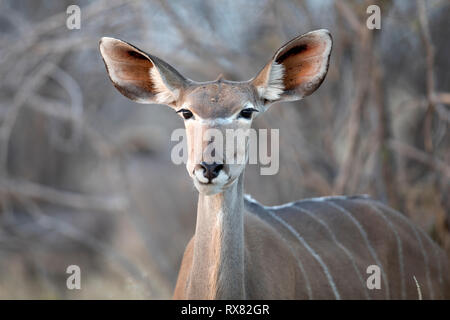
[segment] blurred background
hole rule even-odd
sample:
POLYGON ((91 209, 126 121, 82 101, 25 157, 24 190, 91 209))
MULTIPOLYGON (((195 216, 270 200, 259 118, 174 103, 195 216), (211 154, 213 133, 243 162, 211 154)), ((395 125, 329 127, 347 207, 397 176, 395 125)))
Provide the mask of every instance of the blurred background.
POLYGON ((185 246, 194 233, 197 194, 183 165, 177 166, 170 161, 170 132, 185 125, 170 108, 158 105, 138 105, 124 98, 109 81, 98 50, 100 36, 118 37, 168 62, 189 78, 199 81, 214 80, 221 72, 228 80, 247 80, 255 75, 283 43, 298 35, 315 29, 326 28, 332 32, 334 44, 328 75, 316 93, 302 101, 275 105, 254 123, 256 128, 276 128, 280 130, 280 170, 276 176, 260 176, 258 165, 250 165, 246 171, 246 192, 265 205, 273 205, 308 197, 338 194, 368 194, 402 212, 423 228, 450 254, 450 41, 450 2, 446 0, 414 1, 329 1, 272 0, 176 1, 153 0, 39 1, 4 0, 0 2, 0 298, 80 299, 89 298, 117 298, 162 299, 171 297, 185 246), (368 30, 366 7, 375 3, 381 7, 381 30, 368 30), (81 30, 68 30, 66 9, 72 3, 81 7, 81 30), (68 290, 66 268, 73 264, 81 267, 81 290, 68 290))

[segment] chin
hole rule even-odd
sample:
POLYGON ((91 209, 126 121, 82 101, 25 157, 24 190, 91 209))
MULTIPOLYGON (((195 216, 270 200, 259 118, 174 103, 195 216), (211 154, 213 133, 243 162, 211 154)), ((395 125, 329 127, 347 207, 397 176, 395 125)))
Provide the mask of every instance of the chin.
POLYGON ((194 179, 194 184, 198 192, 205 195, 214 195, 224 191, 224 185, 220 184, 221 185, 212 183, 206 184, 200 182, 196 179, 194 179))

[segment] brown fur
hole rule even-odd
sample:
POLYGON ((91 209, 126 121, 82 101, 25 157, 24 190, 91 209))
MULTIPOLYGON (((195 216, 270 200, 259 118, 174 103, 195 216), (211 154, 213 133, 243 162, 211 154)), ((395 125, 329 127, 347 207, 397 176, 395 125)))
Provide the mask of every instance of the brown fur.
MULTIPOLYGON (((342 299, 418 299, 418 290, 413 278, 414 275, 418 281, 423 299, 450 299, 450 277, 448 261, 444 251, 435 244, 427 235, 399 216, 372 199, 355 197, 346 199, 331 199, 324 201, 299 201, 292 207, 273 209, 274 213, 289 223, 314 249, 326 262, 342 299), (327 202, 333 202, 351 212, 367 233, 371 244, 378 256, 388 279, 388 288, 381 284, 381 290, 370 290, 361 282, 348 258, 330 237, 324 227, 304 213, 296 209, 295 206, 308 210, 326 223, 336 236, 339 242, 351 252, 365 281, 369 275, 365 272, 368 265, 375 264, 353 223, 327 202), (378 208, 380 213, 391 221, 401 241, 403 259, 405 290, 403 295, 402 290, 398 248, 394 231, 387 226, 386 220, 374 212, 373 206, 378 208), (428 256, 429 274, 433 291, 433 297, 427 285, 426 263, 412 228, 416 229, 428 256), (442 282, 438 279, 442 276, 442 282)), ((336 299, 318 263, 290 232, 267 213, 268 209, 254 202, 246 202, 244 225, 245 235, 245 290, 247 299, 336 299), (295 256, 302 261, 311 286, 312 296, 308 296, 304 276, 299 268, 295 256)), ((194 236, 188 244, 183 259, 174 295, 174 299, 188 299, 186 292, 189 273, 192 264, 194 236)), ((215 286, 215 282, 210 282, 211 289, 215 286)))
MULTIPOLYGON (((100 49, 111 80, 122 94, 140 103, 164 103, 177 110, 184 109, 193 115, 185 121, 189 151, 187 169, 199 192, 196 231, 184 254, 174 295, 178 299, 418 299, 419 293, 426 299, 450 298, 448 261, 441 249, 426 235, 400 214, 376 201, 361 197, 305 200, 279 208, 264 207, 257 203, 243 198, 244 164, 231 164, 220 158, 222 180, 202 182, 200 162, 213 163, 205 151, 210 143, 208 139, 198 142, 194 137, 196 131, 203 133, 212 128, 222 132, 227 129, 249 129, 252 119, 241 119, 238 114, 248 106, 262 114, 272 103, 285 100, 299 100, 315 91, 323 81, 327 72, 333 40, 327 30, 317 30, 298 37, 281 47, 256 77, 248 81, 240 82, 227 81, 220 77, 216 81, 200 83, 185 78, 164 61, 117 39, 103 38, 100 43, 100 49), (381 289, 369 290, 366 285, 367 267, 376 264, 382 272, 381 289), (413 278, 418 280, 419 289, 413 278)), ((248 155, 246 145, 239 145, 235 155, 248 155)))

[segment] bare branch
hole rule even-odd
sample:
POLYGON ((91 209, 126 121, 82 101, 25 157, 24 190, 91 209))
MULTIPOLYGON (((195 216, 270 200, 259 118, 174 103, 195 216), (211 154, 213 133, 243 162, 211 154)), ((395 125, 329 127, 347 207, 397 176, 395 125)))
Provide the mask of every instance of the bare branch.
POLYGON ((427 165, 444 175, 448 179, 450 179, 450 167, 444 162, 412 146, 403 143, 397 140, 389 140, 389 146, 392 150, 401 154, 402 155, 427 165))
POLYGON ((11 196, 24 197, 41 200, 55 204, 70 207, 81 210, 88 210, 112 212, 122 212, 128 208, 128 200, 122 196, 114 196, 102 197, 86 195, 67 191, 63 191, 29 181, 18 181, 10 179, 4 179, 0 184, 0 193, 11 196))
POLYGON ((425 2, 424 0, 417 0, 417 6, 419 18, 419 22, 421 34, 422 41, 425 47, 426 53, 426 78, 427 94, 428 106, 426 114, 424 130, 425 148, 430 152, 433 147, 431 128, 432 117, 434 109, 435 94, 434 73, 434 46, 433 46, 430 34, 425 2))
POLYGON ((348 122, 347 141, 343 161, 340 167, 338 176, 336 177, 333 190, 335 194, 341 194, 345 191, 345 187, 349 179, 354 162, 354 156, 360 131, 362 108, 369 89, 369 81, 372 68, 372 35, 366 31, 359 33, 362 37, 360 46, 358 52, 358 59, 355 83, 356 81, 356 86, 353 100, 350 107, 350 114, 348 122))
POLYGON ((359 21, 353 9, 349 7, 349 3, 346 1, 341 0, 337 0, 336 2, 335 0, 335 5, 340 14, 344 17, 350 26, 352 30, 352 31, 361 36, 362 33, 366 27, 359 21))
POLYGON ((54 68, 54 64, 44 64, 34 73, 16 94, 13 101, 13 105, 9 107, 1 127, 0 128, 0 176, 7 174, 7 165, 8 151, 10 136, 18 115, 21 108, 36 89, 44 84, 43 79, 51 73, 54 68))

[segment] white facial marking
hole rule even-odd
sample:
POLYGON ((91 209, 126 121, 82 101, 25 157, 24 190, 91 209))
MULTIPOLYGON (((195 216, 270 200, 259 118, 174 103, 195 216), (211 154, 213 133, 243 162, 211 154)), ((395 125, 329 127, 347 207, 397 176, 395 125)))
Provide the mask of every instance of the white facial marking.
POLYGON ((228 175, 222 170, 221 169, 218 176, 212 180, 212 182, 213 184, 222 185, 226 183, 228 179, 228 175))
POLYGON ((189 109, 190 108, 190 104, 186 102, 184 103, 183 103, 181 107, 176 111, 178 111, 182 109, 189 109))
POLYGON ((204 170, 202 169, 197 169, 194 171, 194 175, 197 179, 198 180, 202 183, 207 183, 209 182, 208 177, 207 179, 204 175, 204 170))
POLYGON ((232 115, 231 117, 223 118, 205 119, 198 117, 197 118, 198 121, 202 124, 213 126, 216 125, 223 125, 232 123, 233 119, 232 115))
MULTIPOLYGON (((221 170, 216 178, 212 179, 211 183, 215 185, 222 185, 226 183, 227 182, 229 177, 228 176, 223 170, 221 170)), ((199 181, 202 183, 204 183, 206 184, 210 181, 204 175, 204 170, 202 169, 197 169, 194 171, 194 175, 197 179, 199 181)))

